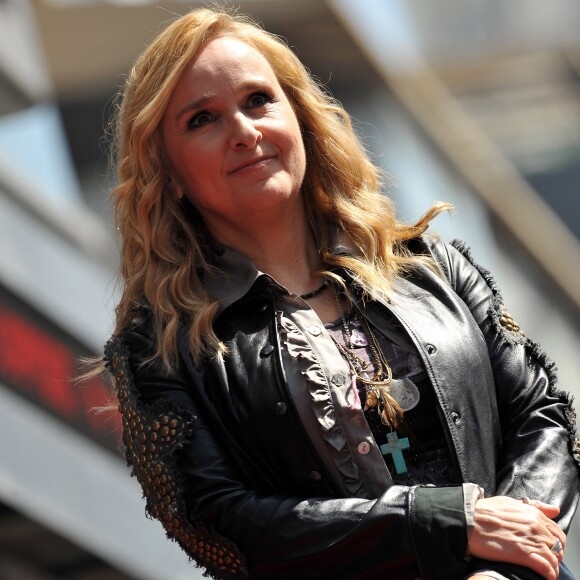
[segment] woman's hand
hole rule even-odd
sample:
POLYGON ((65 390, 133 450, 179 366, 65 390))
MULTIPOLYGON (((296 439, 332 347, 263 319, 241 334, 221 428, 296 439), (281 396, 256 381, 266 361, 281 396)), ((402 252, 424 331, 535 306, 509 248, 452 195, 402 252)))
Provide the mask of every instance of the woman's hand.
POLYGON ((503 495, 479 500, 476 505, 474 528, 468 543, 471 555, 488 560, 506 562, 527 567, 548 580, 553 580, 557 578, 559 564, 563 557, 566 544, 566 535, 552 519, 559 514, 559 507, 533 500, 527 503, 503 495), (557 538, 561 541, 563 549, 557 556, 550 550, 557 538))

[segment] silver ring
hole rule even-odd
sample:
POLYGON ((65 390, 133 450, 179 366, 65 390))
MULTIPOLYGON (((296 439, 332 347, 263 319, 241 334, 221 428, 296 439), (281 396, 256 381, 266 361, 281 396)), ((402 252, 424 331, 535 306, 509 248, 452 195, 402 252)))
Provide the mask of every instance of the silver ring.
POLYGON ((560 540, 561 539, 556 539, 556 540, 550 549, 550 551, 556 555, 557 557, 563 550, 563 546, 560 540))
POLYGON ((529 504, 530 502, 529 498, 527 496, 523 496, 521 499, 521 501, 525 504, 529 504))

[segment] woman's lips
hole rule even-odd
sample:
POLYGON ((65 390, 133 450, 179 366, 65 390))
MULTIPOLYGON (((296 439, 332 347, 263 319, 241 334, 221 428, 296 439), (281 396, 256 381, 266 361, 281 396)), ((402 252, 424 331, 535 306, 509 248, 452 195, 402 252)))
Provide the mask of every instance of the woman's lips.
POLYGON ((228 172, 229 175, 238 174, 252 171, 261 169, 270 163, 275 157, 275 155, 264 155, 244 162, 228 172))

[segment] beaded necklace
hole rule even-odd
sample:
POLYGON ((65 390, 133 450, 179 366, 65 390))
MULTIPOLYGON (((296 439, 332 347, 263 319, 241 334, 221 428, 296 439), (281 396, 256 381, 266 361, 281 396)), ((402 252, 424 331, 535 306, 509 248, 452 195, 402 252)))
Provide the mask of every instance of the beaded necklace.
POLYGON ((339 351, 348 364, 353 374, 353 387, 358 380, 364 387, 366 405, 371 408, 376 408, 382 423, 392 431, 397 428, 403 416, 403 412, 397 400, 393 398, 390 392, 391 383, 393 378, 392 370, 376 338, 364 316, 354 314, 354 318, 360 323, 362 332, 371 352, 374 366, 374 372, 372 378, 368 378, 367 369, 370 365, 351 350, 353 346, 353 337, 336 289, 332 288, 341 317, 345 342, 344 346, 333 337, 332 338, 339 351))
POLYGON ((327 281, 325 280, 320 287, 310 292, 303 294, 299 294, 299 298, 306 300, 313 298, 319 295, 326 289, 327 285, 327 281))

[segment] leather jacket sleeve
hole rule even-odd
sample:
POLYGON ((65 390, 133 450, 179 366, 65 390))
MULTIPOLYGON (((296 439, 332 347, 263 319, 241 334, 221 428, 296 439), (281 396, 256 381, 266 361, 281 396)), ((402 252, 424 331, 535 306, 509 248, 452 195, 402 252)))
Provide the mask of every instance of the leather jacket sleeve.
POLYGON ((414 578, 462 578, 468 566, 464 559, 466 542, 462 487, 432 488, 394 486, 377 499, 313 497, 293 497, 256 491, 240 467, 240 461, 248 462, 252 459, 236 457, 231 450, 226 428, 197 394, 196 381, 204 381, 203 370, 195 378, 179 369, 167 374, 157 362, 147 362, 154 342, 143 318, 105 349, 109 367, 117 383, 128 460, 143 488, 149 514, 161 520, 169 536, 178 541, 182 548, 214 578, 414 578), (151 433, 162 434, 164 424, 167 428, 187 426, 181 437, 173 446, 170 440, 163 455, 148 454, 151 433), (166 494, 162 483, 171 479, 175 485, 166 494), (436 561, 425 557, 434 550, 440 555, 436 561), (136 420, 137 430, 131 430, 136 420))
MULTIPOLYGON (((502 452, 497 471, 496 490, 486 490, 486 495, 506 495, 519 499, 525 496, 560 506, 560 513, 556 521, 567 532, 578 501, 578 470, 580 451, 575 422, 576 417, 570 395, 556 388, 556 369, 537 344, 525 336, 506 309, 499 291, 489 272, 476 265, 468 249, 458 241, 448 246, 437 241, 432 247, 433 254, 442 266, 454 290, 465 302, 481 330, 489 352, 496 388, 502 440, 502 452)), ((530 570, 495 562, 492 567, 509 578, 540 578, 530 570)), ((489 563, 475 560, 471 568, 489 567, 489 563)))

